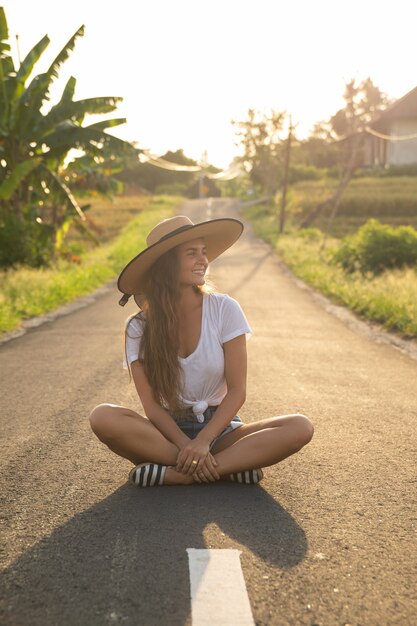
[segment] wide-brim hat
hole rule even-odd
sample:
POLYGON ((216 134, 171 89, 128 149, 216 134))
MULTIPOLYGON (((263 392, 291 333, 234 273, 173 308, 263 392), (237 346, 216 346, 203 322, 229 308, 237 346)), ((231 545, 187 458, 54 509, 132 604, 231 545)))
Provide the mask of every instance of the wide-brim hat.
POLYGON ((161 221, 153 228, 147 237, 147 247, 130 261, 120 273, 117 284, 118 288, 124 295, 118 303, 124 306, 132 294, 137 302, 140 307, 140 295, 145 274, 162 255, 177 246, 193 239, 204 238, 208 259, 210 263, 237 241, 243 230, 243 224, 238 220, 231 218, 221 218, 194 224, 187 216, 178 216, 161 221))

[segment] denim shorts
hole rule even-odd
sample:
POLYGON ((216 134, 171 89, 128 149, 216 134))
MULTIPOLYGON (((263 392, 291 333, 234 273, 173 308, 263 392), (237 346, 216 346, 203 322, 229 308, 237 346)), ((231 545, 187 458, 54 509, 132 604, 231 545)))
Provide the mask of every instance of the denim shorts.
MULTIPOLYGON (((204 422, 198 422, 191 410, 189 413, 189 420, 187 415, 185 419, 179 420, 177 418, 176 422, 179 427, 190 439, 194 439, 203 429, 211 419, 218 407, 208 407, 204 413, 204 422)), ((210 450, 218 440, 225 435, 231 432, 237 428, 243 425, 243 423, 239 416, 235 416, 230 423, 210 444, 210 450)))

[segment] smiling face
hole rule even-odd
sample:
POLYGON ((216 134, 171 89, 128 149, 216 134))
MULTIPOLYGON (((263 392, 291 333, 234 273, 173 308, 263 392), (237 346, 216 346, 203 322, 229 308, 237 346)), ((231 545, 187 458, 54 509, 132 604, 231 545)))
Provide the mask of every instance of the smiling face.
POLYGON ((177 246, 177 251, 179 263, 179 280, 181 286, 205 285, 205 276, 208 265, 207 255, 204 238, 198 238, 177 246))

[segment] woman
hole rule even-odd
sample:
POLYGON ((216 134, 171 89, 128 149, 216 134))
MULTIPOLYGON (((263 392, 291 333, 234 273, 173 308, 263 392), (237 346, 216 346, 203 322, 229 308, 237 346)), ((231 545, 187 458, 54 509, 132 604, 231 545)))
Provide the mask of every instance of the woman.
POLYGON ((208 263, 220 255, 240 237, 244 226, 237 220, 226 218, 194 224, 184 215, 162 221, 152 230, 147 239, 147 247, 126 266, 119 276, 118 287, 124 295, 120 301, 123 306, 132 294, 140 308, 139 313, 128 320, 126 328, 126 365, 130 370, 146 416, 127 408, 108 404, 99 405, 91 413, 90 420, 93 431, 113 452, 135 463, 128 480, 137 486, 172 485, 215 482, 220 479, 254 484, 264 476, 260 468, 275 464, 296 452, 309 442, 313 434, 313 426, 307 417, 297 414, 275 417, 244 425, 237 414, 246 399, 246 336, 251 330, 240 305, 229 296, 212 292, 205 284, 208 263))

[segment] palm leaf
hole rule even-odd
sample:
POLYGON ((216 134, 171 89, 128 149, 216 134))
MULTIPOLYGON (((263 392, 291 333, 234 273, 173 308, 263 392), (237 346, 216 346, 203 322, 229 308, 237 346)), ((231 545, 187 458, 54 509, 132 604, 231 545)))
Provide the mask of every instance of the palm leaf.
POLYGON ((16 114, 17 104, 20 98, 24 94, 25 88, 25 83, 32 71, 34 66, 50 42, 49 38, 45 36, 35 45, 22 62, 15 76, 11 76, 9 80, 7 103, 10 108, 10 116, 9 123, 11 128, 16 127, 16 114))
POLYGON ((8 24, 7 21, 4 9, 3 7, 0 7, 0 54, 4 50, 10 50, 10 46, 5 43, 9 38, 8 24))
POLYGON ((8 25, 5 13, 4 8, 0 6, 0 86, 0 127, 3 128, 6 126, 6 120, 8 119, 9 105, 8 107, 7 84, 11 73, 14 72, 14 67, 12 59, 9 54, 10 46, 8 42, 9 34, 8 25))
POLYGON ((44 102, 49 99, 49 89, 52 82, 58 75, 58 71, 61 66, 69 56, 75 45, 76 39, 84 34, 84 26, 81 26, 74 34, 56 57, 50 66, 47 72, 35 76, 23 94, 19 101, 19 106, 14 124, 15 131, 19 133, 20 138, 28 138, 31 133, 33 134, 33 128, 39 123, 40 115, 40 110, 44 102))
POLYGON ((83 222, 86 221, 86 217, 84 213, 71 192, 64 182, 60 180, 58 176, 53 172, 43 165, 40 168, 44 177, 48 182, 48 186, 58 195, 61 195, 67 203, 73 210, 83 222))
POLYGON ((51 79, 51 83, 53 79, 58 77, 58 71, 61 65, 69 58, 70 52, 74 49, 76 40, 84 35, 85 27, 83 24, 74 34, 65 45, 49 67, 47 74, 51 79))
MULTIPOLYGON (((61 197, 70 209, 71 213, 64 213, 61 217, 61 228, 66 222, 70 223, 73 219, 75 227, 89 237, 95 244, 99 243, 97 239, 86 225, 87 219, 83 210, 77 202, 70 190, 57 176, 43 165, 41 167, 44 179, 47 181, 49 187, 56 197, 61 197)), ((66 228, 64 227, 55 243, 58 244, 58 249, 62 244, 60 237, 64 237, 66 233, 66 228)), ((85 205, 85 209, 90 208, 90 205, 85 205)), ((59 232, 59 227, 56 231, 59 232)))
POLYGON ((118 103, 122 102, 124 98, 118 97, 97 97, 93 98, 89 98, 81 100, 75 101, 72 103, 75 105, 82 111, 86 114, 95 114, 108 113, 114 111, 117 107, 118 103))
POLYGON ((16 77, 17 81, 24 84, 30 75, 33 70, 34 66, 39 59, 42 54, 49 44, 50 40, 48 36, 44 36, 30 51, 26 56, 19 68, 17 72, 16 77))
POLYGON ((8 115, 8 105, 7 92, 5 86, 5 77, 3 65, 3 60, 5 59, 0 58, 0 128, 4 128, 6 120, 8 115))
POLYGON ((33 170, 39 166, 42 160, 41 158, 31 158, 20 162, 10 173, 0 186, 0 200, 9 200, 13 194, 23 181, 33 170))
POLYGON ((69 102, 73 100, 73 98, 75 91, 76 81, 75 77, 71 76, 68 80, 62 94, 60 102, 69 102))
POLYGON ((69 231, 72 223, 74 220, 74 214, 66 218, 57 230, 56 229, 54 246, 55 252, 60 252, 63 246, 65 238, 69 231))
POLYGON ((8 82, 7 81, 11 78, 15 78, 15 70, 13 61, 11 57, 9 56, 3 56, 0 60, 1 71, 3 76, 4 81, 8 82))
POLYGON ((47 74, 43 73, 34 77, 19 99, 14 118, 10 126, 11 130, 15 133, 18 138, 28 141, 33 137, 35 129, 41 118, 40 109, 48 91, 50 81, 49 80, 47 74))
POLYGON ((86 151, 100 154, 101 150, 104 145, 111 150, 118 152, 137 152, 136 148, 128 142, 91 127, 80 127, 69 123, 61 124, 59 129, 44 138, 45 143, 52 149, 67 146, 67 149, 72 148, 84 149, 86 151))
POLYGON ((56 125, 66 121, 72 121, 81 124, 86 114, 101 114, 111 112, 116 108, 118 102, 121 98, 112 97, 104 98, 93 98, 77 101, 68 100, 64 91, 63 97, 59 103, 52 108, 42 121, 39 127, 39 133, 42 134, 53 131, 56 125))
POLYGON ((70 112, 68 108, 72 102, 72 99, 75 91, 76 81, 75 77, 71 76, 68 80, 62 93, 60 101, 53 107, 51 109, 48 114, 42 118, 37 128, 39 137, 48 132, 52 131, 57 124, 65 120, 70 116, 70 112))
POLYGON ((9 55, 3 53, 7 52, 6 53, 10 52, 10 45, 4 41, 0 40, 0 58, 3 58, 8 56, 9 55))
POLYGON ((106 120, 92 124, 84 128, 87 128, 97 130, 103 130, 123 124, 127 123, 127 119, 125 118, 113 118, 115 119, 106 120))

